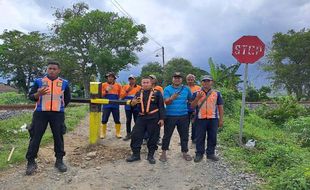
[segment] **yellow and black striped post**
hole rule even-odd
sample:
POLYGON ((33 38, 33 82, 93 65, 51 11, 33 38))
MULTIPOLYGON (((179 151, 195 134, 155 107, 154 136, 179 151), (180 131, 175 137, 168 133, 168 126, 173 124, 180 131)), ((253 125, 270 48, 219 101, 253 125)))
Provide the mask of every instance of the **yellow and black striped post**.
MULTIPOLYGON (((90 95, 91 99, 87 101, 83 101, 83 103, 89 102, 90 104, 90 112, 89 133, 89 143, 92 144, 96 144, 99 138, 99 132, 101 121, 101 105, 106 104, 131 105, 130 104, 130 100, 115 100, 103 99, 101 98, 102 94, 101 89, 102 91, 102 83, 100 82, 90 82, 90 95)), ((75 102, 82 102, 82 100, 79 100, 75 102)))
MULTIPOLYGON (((100 104, 92 103, 92 100, 90 103, 90 112, 89 131, 89 143, 91 144, 96 144, 99 138, 99 130, 101 115, 101 106, 100 104)), ((101 98, 101 82, 90 82, 90 96, 91 100, 101 98)))

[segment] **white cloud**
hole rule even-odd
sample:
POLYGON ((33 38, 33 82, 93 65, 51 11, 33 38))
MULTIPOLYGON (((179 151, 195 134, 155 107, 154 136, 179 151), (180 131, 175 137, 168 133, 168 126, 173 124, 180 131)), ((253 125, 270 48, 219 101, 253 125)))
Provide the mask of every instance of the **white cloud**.
MULTIPOLYGON (((208 70, 206 62, 209 57, 213 57, 216 62, 228 64, 229 65, 235 62, 234 58, 231 55, 231 47, 233 42, 243 35, 257 35, 266 43, 270 43, 272 36, 275 32, 286 32, 290 29, 299 30, 303 28, 309 28, 310 12, 310 0, 276 0, 272 1, 268 0, 224 0, 220 1, 208 0, 137 0, 133 1, 125 0, 118 0, 122 7, 139 23, 146 25, 148 33, 157 41, 165 47, 166 61, 173 57, 183 57, 189 59, 196 65, 208 70)), ((56 0, 52 1, 40 0, 30 0, 26 1, 16 0, 0 0, 0 21, 0 31, 6 28, 11 29, 16 29, 24 31, 38 30, 47 31, 47 24, 53 22, 52 14, 55 10, 50 7, 57 7, 61 8, 68 7, 75 2, 80 2, 75 0, 68 1, 56 0)), ((150 39, 150 42, 144 46, 144 51, 138 54, 142 64, 150 61, 156 61, 161 62, 161 58, 156 58, 154 51, 160 47, 150 39)), ((99 9, 105 11, 120 11, 113 6, 110 0, 104 1, 86 0, 92 9, 99 9)), ((249 70, 253 73, 257 73, 253 80, 262 74, 257 71, 257 66, 252 66, 249 70)), ((141 64, 130 71, 138 75, 137 69, 142 68, 141 64)))
POLYGON ((52 23, 53 19, 52 18, 51 13, 43 12, 41 8, 33 1, 14 1, 4 0, 0 2, 0 17, 3 18, 0 22, 0 30, 2 31, 5 29, 11 30, 15 29, 20 30, 24 32, 27 32, 35 30, 40 31, 47 31, 48 24, 52 23))

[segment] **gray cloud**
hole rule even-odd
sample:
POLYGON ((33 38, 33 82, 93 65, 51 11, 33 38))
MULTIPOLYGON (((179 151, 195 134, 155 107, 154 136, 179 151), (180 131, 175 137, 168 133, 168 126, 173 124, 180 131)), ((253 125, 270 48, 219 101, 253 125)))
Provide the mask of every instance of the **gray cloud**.
MULTIPOLYGON (((117 0, 134 18, 137 22, 145 24, 150 35, 166 48, 166 60, 176 57, 183 57, 189 59, 195 66, 209 70, 207 62, 208 58, 212 57, 216 62, 231 65, 237 61, 231 56, 232 43, 240 37, 244 35, 258 35, 266 44, 270 43, 275 32, 286 32, 290 29, 299 30, 303 28, 309 28, 310 12, 310 0, 276 0, 272 1, 266 0, 238 0, 232 1, 228 0, 216 1, 207 0, 203 1, 199 0, 160 0, 144 1, 140 0, 133 1, 117 0)), ((75 1, 64 1, 60 0, 48 1, 44 0, 22 1, 0 1, 0 16, 8 19, 5 21, 0 21, 0 30, 7 28, 11 29, 14 28, 26 31, 38 30, 43 31, 47 31, 47 25, 53 23, 52 13, 55 11, 51 7, 63 8, 71 6, 75 1)), ((137 67, 120 73, 124 75, 131 73, 139 74, 139 70, 146 62, 153 61, 161 61, 160 57, 156 57, 154 51, 160 47, 155 42, 151 41, 145 45, 143 52, 138 53, 141 64, 137 67)), ((102 1, 88 0, 87 2, 92 9, 99 9, 105 11, 120 11, 109 1, 102 1)), ((251 79, 260 86, 262 82, 261 78, 267 75, 258 70, 258 64, 250 66, 251 79)), ((126 80, 126 76, 120 78, 120 80, 126 80)), ((240 69, 240 73, 243 73, 243 69, 240 69)))

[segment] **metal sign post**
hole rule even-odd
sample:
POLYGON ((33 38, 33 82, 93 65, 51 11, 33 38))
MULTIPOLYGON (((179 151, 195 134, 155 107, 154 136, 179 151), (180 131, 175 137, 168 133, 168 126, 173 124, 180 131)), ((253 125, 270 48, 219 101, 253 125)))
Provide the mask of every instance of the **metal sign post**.
POLYGON ((240 125, 239 140, 239 144, 241 145, 243 144, 242 140, 243 132, 244 114, 245 106, 245 101, 247 85, 248 71, 248 64, 245 64, 244 79, 243 84, 244 82, 244 85, 242 95, 242 102, 240 118, 240 125))

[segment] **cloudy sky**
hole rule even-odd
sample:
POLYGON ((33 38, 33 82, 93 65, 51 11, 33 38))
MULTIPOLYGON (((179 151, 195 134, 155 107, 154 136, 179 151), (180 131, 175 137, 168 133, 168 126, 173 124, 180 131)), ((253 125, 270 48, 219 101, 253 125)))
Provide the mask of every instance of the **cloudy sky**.
MULTIPOLYGON (((120 80, 126 80, 126 76, 130 73, 139 74, 142 65, 150 61, 156 61, 161 62, 161 58, 154 56, 158 53, 161 57, 160 51, 155 52, 160 47, 157 43, 165 47, 165 59, 167 61, 173 57, 182 57, 190 60, 194 65, 203 69, 209 70, 207 61, 210 56, 215 62, 230 65, 236 63, 236 61, 231 54, 232 43, 243 35, 258 35, 266 45, 270 45, 274 32, 286 32, 291 29, 298 30, 305 28, 310 28, 310 0, 200 0, 116 0, 84 0, 89 4, 91 9, 99 9, 103 11, 114 11, 124 16, 122 12, 115 6, 117 2, 135 19, 138 24, 142 23, 146 25, 148 33, 154 40, 150 40, 144 47, 144 51, 138 54, 140 59, 139 66, 120 73, 120 80)), ((56 8, 66 8, 79 1, 67 0, 0 0, 0 31, 16 29, 26 32, 35 30, 44 32, 48 32, 48 26, 53 23, 54 19, 52 14, 56 8)), ((259 70, 258 63, 249 67, 249 75, 250 79, 256 86, 260 86, 267 82, 266 78, 267 74, 259 70)), ((239 72, 243 74, 243 66, 239 72)))

